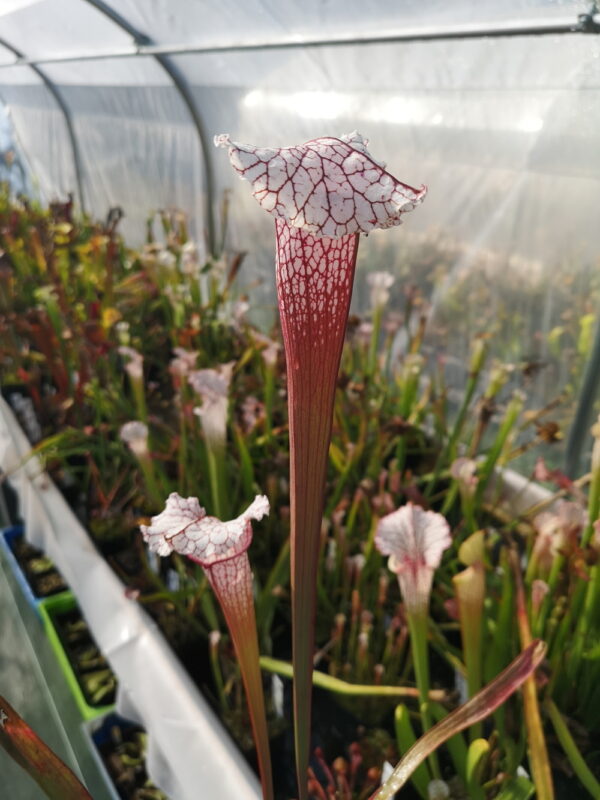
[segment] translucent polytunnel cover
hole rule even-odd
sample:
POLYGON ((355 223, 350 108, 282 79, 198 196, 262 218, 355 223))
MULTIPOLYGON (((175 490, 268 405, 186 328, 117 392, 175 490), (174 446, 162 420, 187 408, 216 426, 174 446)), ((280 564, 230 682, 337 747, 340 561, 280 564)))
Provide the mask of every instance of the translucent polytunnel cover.
POLYGON ((407 184, 429 186, 427 201, 397 230, 375 233, 361 244, 354 302, 357 311, 368 306, 365 272, 382 268, 396 275, 390 308, 403 311, 408 284, 420 285, 429 317, 428 340, 433 364, 443 356, 447 376, 458 387, 464 383, 470 344, 477 333, 488 333, 493 354, 515 364, 514 383, 524 385, 532 406, 544 405, 565 388, 575 396, 591 348, 600 299, 598 201, 600 185, 600 151, 596 144, 600 121, 600 35, 568 32, 589 9, 588 3, 554 0, 459 1, 413 0, 394 4, 380 0, 311 0, 302 4, 277 0, 226 0, 218 4, 197 0, 4 0, 0 5, 0 91, 31 172, 32 183, 46 200, 77 191, 76 160, 84 203, 89 212, 103 217, 110 206, 121 205, 126 215, 122 229, 132 245, 143 241, 145 218, 157 207, 176 206, 188 212, 195 237, 211 235, 210 211, 217 219, 214 240, 218 242, 223 192, 230 191, 226 244, 246 252, 241 286, 252 286, 253 313, 268 320, 273 301, 273 225, 229 167, 224 152, 212 149, 212 135, 227 132, 237 141, 279 146, 357 130, 370 140, 370 150, 407 184), (524 377, 522 365, 539 364, 524 377))

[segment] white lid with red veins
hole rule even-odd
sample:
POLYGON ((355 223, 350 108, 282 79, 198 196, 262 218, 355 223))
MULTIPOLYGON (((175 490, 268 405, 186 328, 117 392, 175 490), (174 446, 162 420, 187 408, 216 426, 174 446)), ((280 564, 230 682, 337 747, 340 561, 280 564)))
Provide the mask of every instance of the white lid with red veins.
POLYGON ((304 230, 314 235, 336 238, 355 233, 367 233, 377 228, 389 228, 400 224, 402 215, 411 210, 425 198, 426 186, 416 189, 397 180, 385 170, 385 164, 374 159, 367 150, 368 141, 356 132, 339 137, 318 138, 297 146, 281 148, 263 148, 232 142, 228 134, 215 136, 215 146, 227 147, 231 163, 240 176, 251 183, 254 196, 263 208, 277 218, 283 219, 290 225, 304 230))
POLYGON ((269 513, 269 502, 266 496, 258 495, 248 508, 236 519, 223 522, 214 517, 208 516, 196 497, 185 498, 174 492, 167 498, 165 509, 159 514, 152 517, 150 525, 140 525, 144 540, 148 543, 150 550, 161 556, 166 556, 174 551, 193 558, 206 567, 234 557, 246 551, 252 539, 251 520, 259 520, 269 513))

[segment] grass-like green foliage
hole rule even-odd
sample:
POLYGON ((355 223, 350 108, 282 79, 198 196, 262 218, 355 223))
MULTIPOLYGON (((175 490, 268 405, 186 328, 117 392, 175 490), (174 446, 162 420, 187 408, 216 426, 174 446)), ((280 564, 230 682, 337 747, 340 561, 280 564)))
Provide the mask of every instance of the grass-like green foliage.
MULTIPOLYGON (((518 456, 549 455, 559 435, 555 423, 556 397, 533 409, 526 399, 532 371, 488 360, 487 349, 495 345, 484 337, 472 340, 464 392, 457 398, 446 385, 438 338, 435 359, 427 342, 423 293, 396 281, 388 307, 349 321, 334 401, 318 569, 314 664, 320 695, 357 720, 349 752, 325 752, 311 762, 309 797, 363 800, 375 791, 384 759, 394 763, 410 736, 421 737, 413 649, 398 586, 373 542, 379 519, 409 501, 445 515, 454 538, 434 576, 424 648, 431 680, 430 715, 436 723, 456 707, 455 682, 458 675, 472 693, 495 678, 525 648, 523 619, 532 635, 548 644, 541 680, 529 682, 529 706, 538 708, 537 745, 543 737, 552 782, 570 780, 571 793, 594 796, 600 760, 600 572, 597 566, 600 466, 575 483, 539 461, 534 472, 554 493, 544 506, 517 512, 516 498, 506 504, 497 471, 518 456), (483 609, 477 600, 477 628, 467 625, 468 597, 457 598, 455 577, 473 562, 460 547, 477 532, 477 581, 484 586, 483 609), (397 741, 393 712, 400 701, 404 709, 397 741), (347 684, 370 687, 364 695, 346 691, 347 684), (397 356, 392 346, 399 332, 405 344, 397 356), (575 777, 567 778, 561 766, 569 762, 575 777), (467 677, 466 663, 478 672, 467 677)), ((44 435, 34 446, 55 478, 87 515, 89 534, 183 656, 206 648, 213 685, 206 687, 243 748, 252 748, 243 691, 226 626, 201 568, 173 554, 155 567, 142 544, 138 526, 160 511, 169 491, 196 497, 209 512, 233 519, 260 491, 269 496, 271 515, 256 526, 250 551, 263 677, 268 678, 290 660, 289 451, 285 369, 279 334, 257 330, 242 311, 244 272, 242 256, 230 253, 194 260, 182 214, 161 214, 161 227, 138 252, 126 247, 111 220, 105 224, 75 219, 67 206, 44 210, 11 202, 4 193, 0 197, 0 371, 3 389, 18 384, 31 401, 44 435), (196 353, 191 369, 213 369, 231 363, 231 379, 226 394, 226 444, 216 457, 207 440, 206 421, 193 411, 203 403, 175 359, 175 347, 196 353), (139 458, 118 435, 123 423, 141 419, 148 425, 148 457, 139 458), (142 395, 127 372, 120 346, 131 347, 143 356, 142 395)), ((486 727, 455 735, 436 752, 442 776, 458 797, 467 779, 478 797, 528 797, 532 781, 515 775, 519 765, 531 771, 531 731, 517 696, 495 711, 486 727), (484 738, 488 746, 477 745, 476 766, 467 770, 469 743, 484 738)), ((579 320, 564 319, 562 338, 577 334, 579 320)), ((276 736, 286 724, 270 711, 271 734, 276 736)), ((424 762, 416 791, 433 776, 424 762)))
MULTIPOLYGON (((456 735, 462 730, 481 721, 503 703, 524 681, 530 677, 543 658, 545 647, 543 643, 536 641, 531 643, 500 675, 463 705, 456 709, 437 724, 410 747, 380 791, 375 796, 375 800, 389 800, 394 797, 425 758, 443 742, 456 735)), ((470 786, 470 796, 475 797, 474 787, 470 786)))

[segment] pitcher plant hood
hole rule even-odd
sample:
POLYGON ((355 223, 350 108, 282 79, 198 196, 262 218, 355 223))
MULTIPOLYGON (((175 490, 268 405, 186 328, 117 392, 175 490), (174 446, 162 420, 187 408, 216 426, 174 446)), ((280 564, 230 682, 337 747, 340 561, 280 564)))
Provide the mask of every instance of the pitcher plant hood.
POLYGON ((269 502, 266 496, 258 494, 248 508, 236 519, 224 522, 207 514, 196 497, 184 498, 174 492, 168 497, 164 511, 153 517, 149 526, 141 526, 142 534, 150 549, 164 557, 175 551, 188 557, 201 565, 224 614, 238 660, 245 689, 257 753, 263 791, 263 800, 274 799, 269 745, 254 606, 252 574, 247 552, 252 538, 251 520, 259 520, 269 513, 269 502))
POLYGON ((263 209, 292 226, 317 236, 336 238, 355 233, 367 233, 377 228, 388 228, 401 224, 403 214, 411 210, 425 198, 426 186, 416 189, 394 178, 385 168, 385 164, 373 158, 367 150, 368 141, 355 131, 347 135, 317 138, 297 146, 278 148, 264 148, 233 142, 227 134, 215 136, 215 146, 227 147, 231 163, 241 178, 251 182, 253 194, 263 209))
POLYGON ((351 297, 360 234, 400 224, 403 213, 412 210, 425 197, 426 187, 416 189, 392 177, 367 151, 367 141, 356 132, 345 136, 318 138, 294 147, 262 148, 233 142, 227 134, 215 137, 215 145, 227 148, 231 164, 241 178, 249 181, 259 205, 275 218, 277 294, 286 359, 290 446, 291 576, 293 695, 296 759, 299 800, 307 800, 306 774, 308 770, 316 592, 322 515, 335 392, 351 297))
POLYGON ((209 566, 234 557, 246 551, 251 543, 252 536, 251 519, 259 520, 269 513, 269 502, 266 496, 258 495, 253 502, 239 517, 230 521, 222 522, 215 517, 208 516, 196 497, 184 498, 174 492, 168 496, 165 509, 158 515, 153 517, 149 526, 141 525, 141 531, 151 550, 164 557, 174 551, 191 558, 204 566, 209 566))
POLYGON ((421 610, 428 606, 434 570, 439 566, 443 552, 451 545, 450 527, 442 515, 409 503, 381 519, 376 530, 375 543, 378 550, 384 555, 389 556, 388 565, 390 570, 397 574, 404 602, 409 610, 421 610))

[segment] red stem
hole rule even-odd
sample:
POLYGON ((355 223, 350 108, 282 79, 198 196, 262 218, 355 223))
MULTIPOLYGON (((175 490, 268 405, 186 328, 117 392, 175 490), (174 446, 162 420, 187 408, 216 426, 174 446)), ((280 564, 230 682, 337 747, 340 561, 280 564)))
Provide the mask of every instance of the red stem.
POLYGON ((258 639, 252 587, 252 577, 247 552, 204 568, 224 614, 237 656, 245 689, 260 771, 264 800, 273 800, 274 795, 268 731, 265 710, 265 704, 259 658, 258 639))
POLYGON ((0 696, 0 749, 4 749, 34 780, 50 800, 92 800, 91 796, 75 775, 37 735, 17 713, 4 698, 0 696))
POLYGON ((292 626, 294 681, 293 688, 296 764, 300 800, 306 800, 310 741, 311 704, 317 576, 325 482, 336 384, 350 303, 359 237, 355 234, 336 239, 314 236, 277 219, 277 285, 282 331, 286 355, 290 441, 291 554, 292 626))

